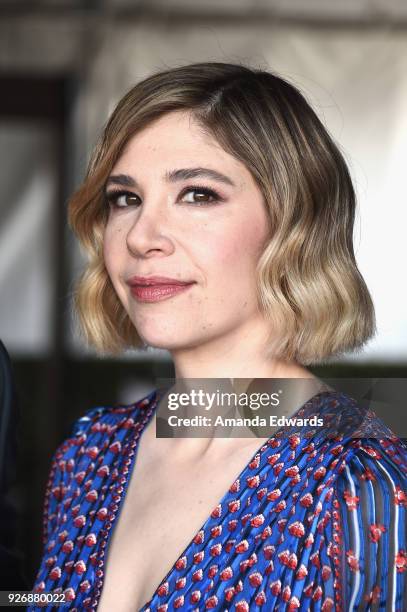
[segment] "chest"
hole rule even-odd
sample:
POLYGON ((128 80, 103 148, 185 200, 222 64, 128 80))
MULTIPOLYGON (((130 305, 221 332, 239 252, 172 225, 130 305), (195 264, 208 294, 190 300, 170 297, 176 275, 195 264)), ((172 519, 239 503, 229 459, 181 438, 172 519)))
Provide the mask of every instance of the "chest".
POLYGON ((241 453, 232 452, 227 460, 218 465, 212 461, 196 462, 181 469, 167 461, 155 462, 144 458, 141 446, 129 481, 127 491, 122 501, 110 539, 104 567, 104 584, 97 611, 107 612, 113 609, 117 612, 136 612, 149 601, 166 576, 238 476, 261 444, 258 438, 253 445, 246 446, 241 453))

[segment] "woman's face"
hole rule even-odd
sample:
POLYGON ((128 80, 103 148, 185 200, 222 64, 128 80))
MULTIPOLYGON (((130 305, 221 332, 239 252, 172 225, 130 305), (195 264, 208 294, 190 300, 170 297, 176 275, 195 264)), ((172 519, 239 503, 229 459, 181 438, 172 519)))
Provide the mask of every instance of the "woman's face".
POLYGON ((250 330, 251 323, 260 316, 257 305, 255 268, 268 235, 268 217, 261 192, 246 167, 221 148, 216 141, 203 133, 190 113, 176 111, 161 117, 131 139, 112 171, 106 187, 110 210, 104 236, 104 256, 106 268, 119 298, 140 336, 148 345, 169 350, 192 348, 222 337, 243 335, 250 330), (191 283, 180 288, 171 284, 146 287, 132 280, 135 276, 146 277, 158 276, 191 283))

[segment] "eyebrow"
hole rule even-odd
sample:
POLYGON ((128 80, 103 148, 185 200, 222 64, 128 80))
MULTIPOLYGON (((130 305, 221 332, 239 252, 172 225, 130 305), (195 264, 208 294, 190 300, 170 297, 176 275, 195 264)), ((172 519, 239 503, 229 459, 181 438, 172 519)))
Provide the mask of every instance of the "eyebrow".
MULTIPOLYGON (((213 169, 201 167, 197 167, 195 168, 183 168, 166 172, 163 177, 167 182, 173 183, 198 177, 203 177, 212 179, 230 186, 236 187, 236 184, 227 176, 213 169)), ((137 181, 131 176, 126 174, 110 175, 106 181, 106 186, 110 184, 115 184, 128 187, 137 187, 137 181)))
POLYGON ((199 177, 203 177, 212 179, 234 187, 236 186, 234 182, 227 176, 215 170, 209 168, 199 167, 194 168, 188 168, 169 171, 163 177, 169 182, 175 182, 194 178, 199 177))

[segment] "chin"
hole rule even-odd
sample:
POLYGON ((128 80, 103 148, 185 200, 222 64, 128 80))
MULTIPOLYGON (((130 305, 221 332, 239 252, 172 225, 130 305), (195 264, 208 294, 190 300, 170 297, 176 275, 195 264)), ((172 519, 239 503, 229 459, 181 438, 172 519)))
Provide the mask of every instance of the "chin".
POLYGON ((201 344, 206 340, 203 338, 198 338, 187 333, 183 334, 179 332, 175 334, 161 331, 153 332, 149 330, 144 332, 138 332, 143 341, 149 346, 153 348, 171 351, 193 348, 201 344))
POLYGON ((140 337, 148 346, 159 349, 166 349, 171 350, 171 348, 176 347, 183 344, 182 337, 182 333, 175 333, 156 326, 141 326, 135 325, 136 328, 140 337))

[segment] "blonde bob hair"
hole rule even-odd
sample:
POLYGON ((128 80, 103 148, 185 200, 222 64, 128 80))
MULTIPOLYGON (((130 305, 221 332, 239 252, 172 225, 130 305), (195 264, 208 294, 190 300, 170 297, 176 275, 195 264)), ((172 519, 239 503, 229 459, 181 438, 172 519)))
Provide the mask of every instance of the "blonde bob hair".
POLYGON ((257 271, 258 304, 261 311, 270 323, 269 354, 285 360, 294 360, 304 365, 321 362, 331 356, 360 348, 375 332, 374 308, 366 285, 357 267, 353 247, 353 229, 355 213, 355 193, 345 160, 324 126, 298 89, 274 73, 238 64, 210 62, 191 64, 158 72, 136 84, 118 103, 107 123, 93 152, 84 181, 69 202, 69 222, 88 255, 88 264, 74 291, 74 305, 85 340, 100 353, 117 354, 126 349, 145 346, 113 288, 103 261, 103 236, 109 212, 103 194, 108 176, 129 140, 156 119, 172 111, 190 111, 201 127, 250 171, 263 195, 270 221, 270 238, 258 262, 257 271))

